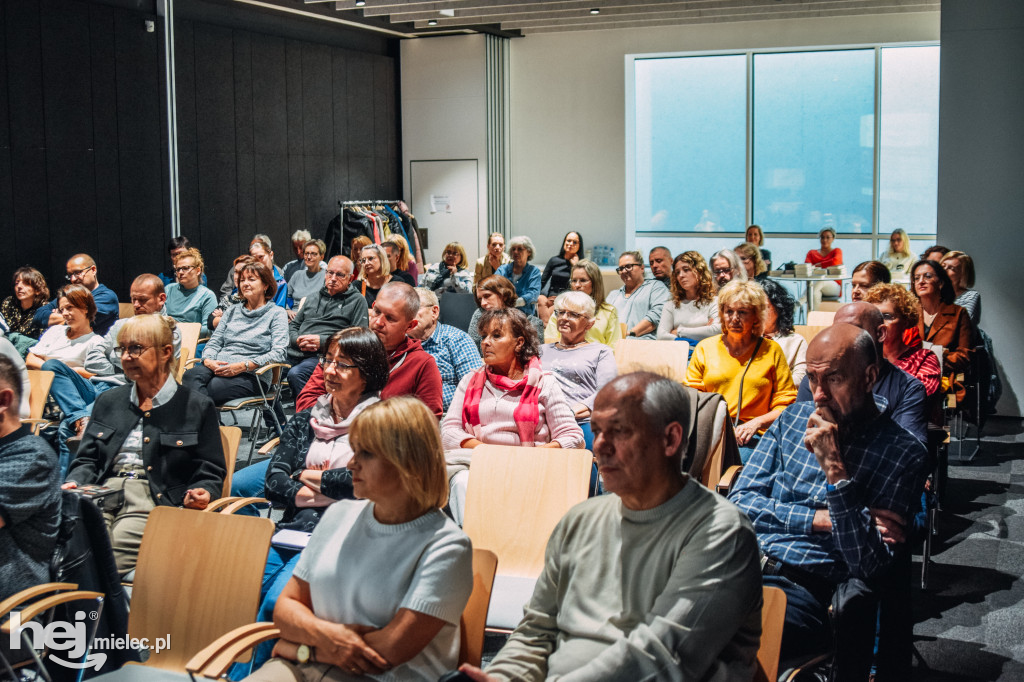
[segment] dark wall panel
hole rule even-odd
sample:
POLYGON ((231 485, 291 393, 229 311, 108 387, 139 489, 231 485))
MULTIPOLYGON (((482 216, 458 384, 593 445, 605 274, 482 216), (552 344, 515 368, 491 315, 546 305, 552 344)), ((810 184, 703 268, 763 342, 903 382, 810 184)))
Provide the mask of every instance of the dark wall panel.
POLYGON ((254 75, 252 87, 253 99, 254 142, 256 154, 287 154, 288 148, 287 137, 288 133, 286 99, 287 95, 286 78, 285 41, 270 36, 254 35, 252 39, 252 71, 254 75))
POLYGON ((73 0, 47 0, 41 3, 41 49, 43 72, 44 118, 47 146, 52 150, 90 149, 93 145, 93 135, 90 44, 89 6, 73 0))
POLYGON ((287 225, 289 220, 289 207, 287 201, 281 201, 280 197, 288 191, 288 157, 283 154, 257 154, 254 159, 256 198, 256 224, 253 232, 269 233, 281 225, 287 225))
POLYGON ((200 155, 212 153, 235 153, 235 125, 233 60, 234 54, 231 31, 223 28, 198 25, 195 29, 195 72, 197 127, 197 142, 200 155))

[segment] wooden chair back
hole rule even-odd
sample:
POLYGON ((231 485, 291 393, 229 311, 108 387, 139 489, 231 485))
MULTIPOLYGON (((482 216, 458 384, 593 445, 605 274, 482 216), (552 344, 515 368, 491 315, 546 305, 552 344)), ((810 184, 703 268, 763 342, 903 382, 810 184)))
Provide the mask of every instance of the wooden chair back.
POLYGON ((820 311, 833 313, 845 304, 841 300, 824 298, 816 307, 820 311))
POLYGON ((623 374, 636 371, 650 371, 681 383, 685 384, 690 345, 685 341, 660 341, 623 338, 614 349, 618 373, 623 374))
POLYGON ((222 426, 220 428, 220 433, 225 462, 226 470, 221 497, 227 497, 231 495, 231 488, 233 473, 235 469, 237 454, 242 434, 241 428, 234 426, 222 426))
POLYGON ((473 590, 460 619, 460 643, 459 664, 467 663, 479 667, 481 663, 485 633, 486 621, 498 560, 494 553, 485 549, 473 549, 473 590))
POLYGON ((184 372, 187 361, 196 357, 196 352, 201 329, 201 323, 177 323, 176 327, 179 331, 180 337, 180 352, 178 368, 176 378, 180 382, 181 376, 184 372))
POLYGON ((714 490, 724 474, 725 437, 726 431, 729 427, 730 417, 727 404, 723 399, 718 405, 714 418, 715 422, 713 433, 713 442, 701 476, 701 483, 709 489, 714 490))
POLYGON ((149 513, 137 562, 128 628, 129 636, 154 642, 171 637, 171 646, 159 652, 152 651, 146 666, 160 669, 183 671, 187 661, 204 647, 232 629, 253 622, 259 605, 261 583, 274 525, 270 519, 250 516, 198 513, 192 510, 161 506, 149 513))
POLYGON ((771 586, 763 586, 763 602, 761 615, 762 625, 762 631, 760 644, 757 655, 757 668, 754 678, 754 682, 777 682, 782 638, 787 600, 785 592, 779 588, 771 586))
POLYGON ((816 335, 831 325, 823 326, 818 326, 794 325, 794 331, 802 336, 809 344, 816 335))
POLYGON ((119 318, 122 319, 133 317, 135 316, 134 305, 130 302, 119 302, 119 318))
POLYGON ((835 311, 823 310, 819 309, 819 310, 810 311, 807 315, 807 325, 813 327, 824 327, 831 326, 833 323, 835 315, 835 311))
POLYGON ((30 419, 37 420, 42 419, 48 395, 55 375, 53 371, 28 369, 27 372, 29 379, 31 391, 29 396, 30 414, 30 419))
POLYGON ((464 529, 476 548, 492 550, 497 556, 502 575, 535 579, 540 575, 547 541, 556 524, 572 506, 587 499, 593 457, 589 451, 580 449, 559 449, 482 445, 474 449, 467 487, 464 529))

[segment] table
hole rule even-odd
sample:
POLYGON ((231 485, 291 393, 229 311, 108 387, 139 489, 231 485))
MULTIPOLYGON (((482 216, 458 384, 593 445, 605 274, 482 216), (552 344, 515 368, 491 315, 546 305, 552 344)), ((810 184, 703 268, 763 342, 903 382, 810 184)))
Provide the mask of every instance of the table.
POLYGON ((852 275, 848 274, 834 275, 810 275, 806 276, 786 275, 769 275, 769 278, 781 283, 788 282, 796 282, 804 284, 804 296, 807 301, 807 311, 811 313, 814 309, 814 297, 810 295, 808 290, 811 283, 820 282, 825 282, 839 280, 843 281, 851 279, 852 275))

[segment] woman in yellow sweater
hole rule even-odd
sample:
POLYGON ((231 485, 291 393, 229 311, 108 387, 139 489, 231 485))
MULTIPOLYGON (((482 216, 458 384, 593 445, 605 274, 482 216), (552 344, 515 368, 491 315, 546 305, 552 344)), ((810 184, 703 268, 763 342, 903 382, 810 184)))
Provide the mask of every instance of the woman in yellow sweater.
POLYGON ((687 384, 700 391, 720 393, 727 402, 743 460, 753 451, 760 437, 782 412, 785 407, 795 401, 797 394, 784 353, 776 342, 763 337, 763 326, 768 302, 765 293, 755 281, 733 281, 724 286, 718 295, 719 317, 723 330, 722 334, 704 339, 697 345, 687 370, 687 384))

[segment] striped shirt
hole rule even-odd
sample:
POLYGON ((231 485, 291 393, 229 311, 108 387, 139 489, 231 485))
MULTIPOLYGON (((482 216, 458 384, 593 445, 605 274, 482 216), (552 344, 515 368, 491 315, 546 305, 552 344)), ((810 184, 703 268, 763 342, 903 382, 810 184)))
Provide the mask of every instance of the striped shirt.
POLYGON ((849 441, 840 448, 850 482, 828 492, 826 477, 814 454, 805 449, 803 442, 809 418, 816 408, 813 402, 797 402, 785 410, 763 437, 743 469, 729 497, 751 518, 763 554, 837 583, 851 577, 869 578, 890 563, 892 553, 873 524, 867 509, 876 508, 891 510, 907 519, 923 488, 926 471, 926 449, 916 438, 882 413, 851 431, 849 441), (828 509, 833 527, 832 532, 812 532, 813 515, 817 509, 828 509))

